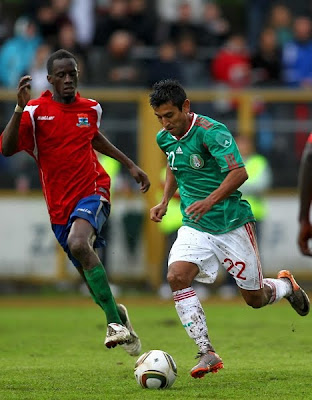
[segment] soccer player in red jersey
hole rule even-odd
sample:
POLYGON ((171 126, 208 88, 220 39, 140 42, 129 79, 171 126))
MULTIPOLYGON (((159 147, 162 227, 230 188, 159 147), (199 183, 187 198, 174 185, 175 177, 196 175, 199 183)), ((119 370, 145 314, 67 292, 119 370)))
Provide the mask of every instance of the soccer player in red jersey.
POLYGON ((129 172, 139 185, 143 194, 149 189, 150 183, 146 173, 111 143, 99 130, 102 111, 100 104, 96 101, 80 97, 77 91, 78 77, 78 67, 76 57, 67 51, 61 49, 51 54, 47 62, 47 78, 52 87, 52 92, 46 91, 38 98, 30 101, 31 76, 25 76, 20 79, 17 91, 17 103, 13 115, 0 137, 0 152, 7 157, 24 150, 34 158, 38 166, 42 186, 53 230, 57 239, 85 281, 95 302, 105 311, 107 322, 106 347, 110 348, 120 344, 131 355, 138 355, 141 350, 141 342, 132 327, 125 306, 116 303, 110 289, 105 270, 95 250, 105 244, 101 232, 110 212, 110 178, 97 159, 95 150, 119 161, 128 168, 129 172))
POLYGON ((299 222, 300 226, 299 230, 298 241, 299 248, 303 255, 312 256, 312 248, 309 246, 309 242, 312 237, 312 225, 310 217, 310 214, 312 195, 312 133, 310 133, 304 149, 300 164, 299 175, 299 222))

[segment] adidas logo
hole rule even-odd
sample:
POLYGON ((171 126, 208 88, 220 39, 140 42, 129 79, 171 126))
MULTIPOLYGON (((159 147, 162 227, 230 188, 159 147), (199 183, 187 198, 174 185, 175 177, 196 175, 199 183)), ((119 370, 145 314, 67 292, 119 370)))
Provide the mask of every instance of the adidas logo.
POLYGON ((183 154, 183 152, 180 146, 179 146, 176 151, 176 154, 183 154))

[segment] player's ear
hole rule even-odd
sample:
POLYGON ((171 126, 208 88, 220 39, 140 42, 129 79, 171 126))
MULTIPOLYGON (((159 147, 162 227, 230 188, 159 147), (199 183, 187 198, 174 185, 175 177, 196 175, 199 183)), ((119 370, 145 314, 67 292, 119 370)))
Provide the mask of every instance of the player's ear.
POLYGON ((190 112, 190 101, 189 99, 185 99, 184 104, 183 102, 182 108, 183 112, 188 113, 190 112))
POLYGON ((47 75, 47 79, 50 84, 52 84, 52 76, 51 75, 47 75))

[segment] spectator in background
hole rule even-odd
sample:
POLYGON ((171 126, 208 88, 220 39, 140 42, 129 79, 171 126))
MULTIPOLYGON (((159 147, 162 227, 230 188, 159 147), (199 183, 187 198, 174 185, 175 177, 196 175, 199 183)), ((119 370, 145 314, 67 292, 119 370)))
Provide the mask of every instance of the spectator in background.
POLYGON ((59 0, 59 4, 57 1, 49 2, 51 1, 41 3, 36 10, 35 19, 37 25, 40 33, 44 41, 51 45, 54 48, 56 45, 57 38, 57 34, 60 28, 64 24, 71 23, 70 19, 68 15, 68 9, 69 3, 65 1, 59 0))
POLYGON ((138 45, 142 45, 151 46, 155 44, 155 37, 156 25, 157 21, 153 13, 151 13, 147 6, 147 0, 129 0, 129 9, 130 25, 129 29, 133 34, 138 45))
POLYGON ((261 33, 258 46, 256 52, 251 56, 252 76, 252 84, 255 86, 275 86, 281 84, 281 53, 277 43, 275 31, 271 28, 265 28, 261 33))
POLYGON ((61 48, 66 50, 76 55, 79 65, 79 71, 80 81, 82 84, 87 82, 88 79, 87 74, 87 70, 86 65, 87 61, 87 57, 85 49, 81 46, 77 40, 76 31, 74 25, 71 23, 67 23, 60 26, 57 35, 57 39, 56 43, 55 50, 61 48))
POLYGON ((294 39, 283 46, 282 51, 282 71, 284 83, 290 87, 312 87, 312 56, 311 19, 306 16, 300 16, 295 18, 293 27, 294 35, 294 39))
POLYGON ((70 4, 69 11, 69 16, 75 28, 76 34, 76 39, 80 46, 85 48, 92 44, 95 32, 95 0, 72 0, 70 4))
POLYGON ((47 80, 47 75, 46 64, 49 57, 52 51, 51 46, 43 42, 37 49, 33 62, 30 68, 30 74, 32 77, 32 89, 35 96, 39 96, 41 92, 45 91, 49 88, 49 84, 47 80))
POLYGON ((146 86, 145 76, 139 62, 132 57, 132 53, 134 42, 134 37, 130 32, 124 31, 116 31, 111 36, 108 43, 107 48, 102 50, 98 57, 97 61, 91 59, 89 62, 91 69, 91 83, 109 87, 139 87, 146 86))
POLYGON ((28 73, 37 49, 41 42, 41 38, 38 33, 35 23, 27 17, 21 17, 16 20, 14 27, 14 36, 6 40, 0 50, 0 85, 9 88, 15 88, 17 85, 21 76, 28 73))
POLYGON ((186 87, 197 88, 201 88, 207 86, 209 82, 209 74, 207 71, 208 69, 204 60, 201 60, 199 57, 198 47, 193 35, 187 34, 180 37, 177 45, 178 53, 178 59, 181 72, 181 83, 186 87))
POLYGON ((157 13, 160 19, 164 21, 169 22, 175 21, 178 19, 178 15, 177 11, 181 3, 188 3, 191 8, 191 16, 192 20, 197 22, 201 19, 202 13, 203 4, 204 0, 156 0, 157 13))
POLYGON ((272 3, 272 0, 247 0, 245 3, 246 17, 247 43, 250 50, 254 49, 257 45, 259 37, 264 25, 267 14, 272 3))
POLYGON ((11 33, 12 23, 10 19, 7 14, 7 13, 4 12, 4 6, 3 2, 0 2, 0 46, 9 38, 11 33))
POLYGON ((158 47, 158 54, 156 59, 152 60, 148 69, 148 84, 150 87, 156 82, 161 79, 173 78, 181 80, 181 66, 178 60, 177 55, 177 49, 175 44, 171 41, 166 41, 158 47))
POLYGON ((222 45, 230 34, 230 24, 228 20, 223 16, 222 11, 220 7, 217 3, 208 1, 204 6, 203 14, 202 19, 200 26, 199 44, 203 46, 214 47, 218 47, 222 45))
POLYGON ((293 39, 292 18, 291 11, 286 5, 282 4, 273 5, 270 11, 268 21, 268 25, 275 31, 278 46, 281 47, 293 39))
POLYGON ((250 57, 245 38, 239 34, 234 34, 229 37, 225 44, 216 54, 211 63, 211 70, 212 76, 215 80, 217 82, 225 84, 228 88, 242 88, 249 85, 251 76, 251 68, 250 57))
POLYGON ((168 29, 168 39, 173 41, 173 42, 177 43, 177 42, 181 36, 188 34, 192 35, 198 40, 200 33, 199 23, 194 22, 192 11, 192 7, 190 3, 186 2, 182 2, 178 7, 177 16, 177 20, 169 24, 168 29))
POLYGON ((125 31, 130 31, 130 21, 128 13, 128 0, 115 0, 110 3, 107 12, 103 15, 99 15, 96 22, 96 27, 94 39, 94 45, 98 46, 102 46, 107 44, 111 36, 114 32, 122 30, 125 31))

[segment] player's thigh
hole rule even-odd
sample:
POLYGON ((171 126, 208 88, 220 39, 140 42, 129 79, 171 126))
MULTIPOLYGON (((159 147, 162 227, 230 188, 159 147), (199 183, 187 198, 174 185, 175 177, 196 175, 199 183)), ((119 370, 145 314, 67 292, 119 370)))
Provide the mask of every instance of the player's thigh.
POLYGON ((194 279, 201 282, 208 283, 213 283, 216 279, 219 266, 219 262, 212 249, 208 234, 186 226, 182 226, 178 231, 177 239, 174 243, 169 254, 168 264, 170 266, 175 263, 180 262, 190 263, 198 267, 195 276, 196 268, 193 269, 192 276, 194 275, 194 279))
POLYGON ((214 237, 215 251, 220 262, 229 274, 230 272, 239 288, 249 291, 249 290, 254 291, 260 290, 263 286, 263 280, 262 269, 258 250, 254 228, 253 224, 249 223, 241 227, 223 235, 218 235, 214 237))

